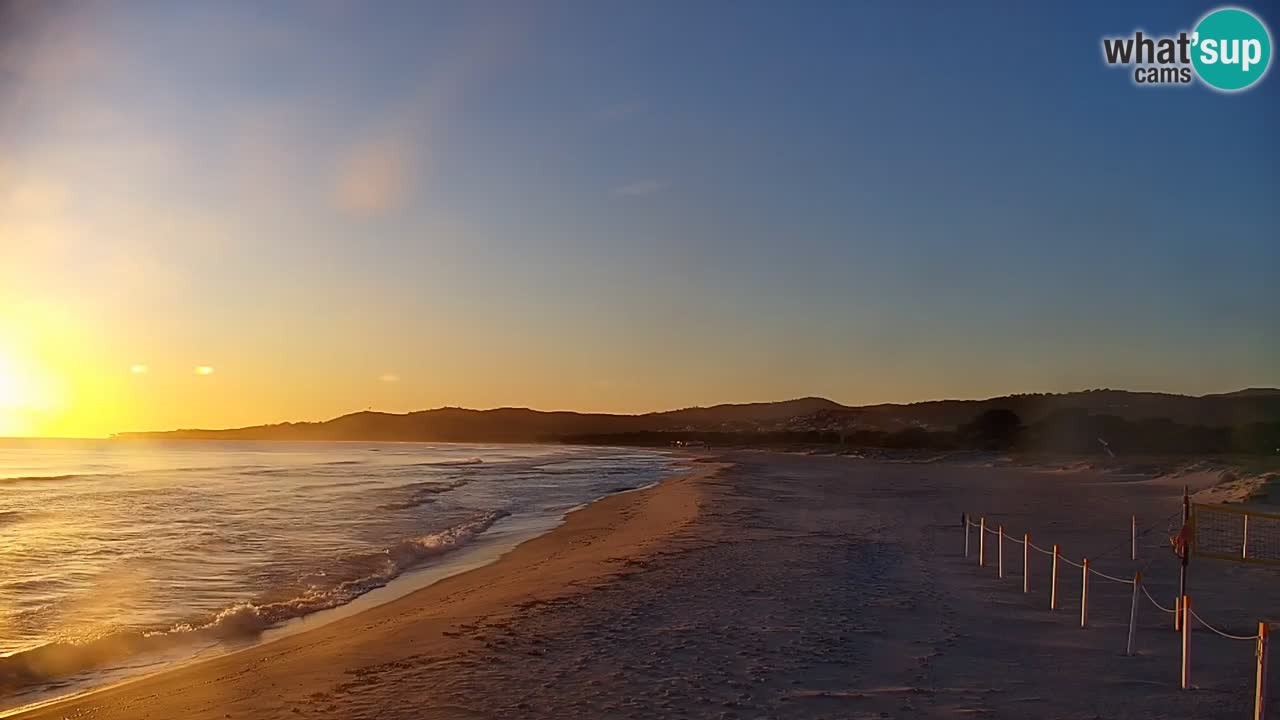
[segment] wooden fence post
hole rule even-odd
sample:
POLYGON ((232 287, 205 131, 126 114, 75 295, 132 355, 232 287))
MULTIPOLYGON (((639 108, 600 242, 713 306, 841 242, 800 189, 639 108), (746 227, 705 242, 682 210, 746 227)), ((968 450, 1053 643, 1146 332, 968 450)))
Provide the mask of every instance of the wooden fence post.
POLYGON ((1028 573, 1029 569, 1029 552, 1030 548, 1029 533, 1024 533, 1024 538, 1023 545, 1024 549, 1023 568, 1023 589, 1024 593, 1029 593, 1029 577, 1028 573))
POLYGON ((1247 559, 1248 557, 1247 551, 1248 547, 1248 519, 1249 517, 1246 513, 1243 517, 1243 528, 1242 551, 1242 559, 1247 559))
POLYGON ((1089 562, 1086 557, 1083 561, 1082 578, 1081 607, 1081 614, 1080 623, 1082 628, 1087 627, 1087 610, 1088 594, 1089 572, 1089 562))
POLYGON ((985 521, 985 517, 980 517, 979 542, 979 562, 980 566, 985 566, 985 536, 986 530, 985 521))
POLYGON ((1136 539, 1137 535, 1136 530, 1136 514, 1131 515, 1131 560, 1137 561, 1137 544, 1136 539))
POLYGON ((1182 638, 1181 688, 1185 690, 1189 688, 1189 649, 1190 627, 1190 602, 1189 595, 1183 595, 1181 604, 1182 620, 1181 626, 1182 638))
POLYGON ((1131 607, 1126 655, 1131 656, 1134 654, 1134 650, 1136 629, 1136 619, 1142 580, 1141 571, 1137 571, 1134 576, 1133 583, 1134 587, 1132 596, 1131 607))
POLYGON ((1059 546, 1056 543, 1053 547, 1051 590, 1050 609, 1052 610, 1057 609, 1057 599, 1059 546))
POLYGON ((964 530, 965 534, 964 541, 964 557, 967 558, 970 556, 970 526, 971 524, 968 513, 964 513, 963 517, 964 519, 964 530))
POLYGON ((1260 621, 1256 652, 1257 661, 1255 699, 1254 720, 1264 720, 1265 714, 1267 663, 1267 652, 1268 624, 1260 621))
POLYGON ((999 524, 998 529, 998 577, 1003 580, 1004 576, 1004 554, 1003 550, 1004 546, 1004 537, 1003 526, 999 524))

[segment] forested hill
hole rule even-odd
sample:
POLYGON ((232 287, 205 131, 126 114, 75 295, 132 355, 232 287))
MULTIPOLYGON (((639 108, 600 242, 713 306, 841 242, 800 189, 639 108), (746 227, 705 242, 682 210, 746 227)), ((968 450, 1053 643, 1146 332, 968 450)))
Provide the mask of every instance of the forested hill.
POLYGON ((709 432, 750 434, 771 433, 892 433, 905 431, 954 432, 990 410, 1008 410, 1027 428, 1072 418, 1078 427, 1082 418, 1103 418, 1110 422, 1140 423, 1150 431, 1152 423, 1203 428, 1233 429, 1250 428, 1263 433, 1270 424, 1280 424, 1280 389, 1265 388, 1202 396, 1098 390, 1058 394, 1022 394, 979 400, 945 400, 906 404, 847 406, 825 399, 812 397, 786 401, 699 407, 636 415, 541 411, 519 408, 482 410, 443 408, 407 413, 358 412, 322 422, 287 423, 221 430, 184 430, 119 434, 120 439, 161 438, 236 440, 330 440, 456 442, 550 442, 632 434, 709 432))

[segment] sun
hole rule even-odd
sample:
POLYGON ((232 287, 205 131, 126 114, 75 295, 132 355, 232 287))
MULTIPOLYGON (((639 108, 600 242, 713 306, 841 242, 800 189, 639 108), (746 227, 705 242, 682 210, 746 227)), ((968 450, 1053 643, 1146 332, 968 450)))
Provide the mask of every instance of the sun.
POLYGON ((22 435, 31 432, 30 422, 34 413, 43 409, 46 400, 37 374, 21 364, 0 346, 0 437, 22 435))
POLYGON ((19 382, 10 364, 4 356, 0 354, 0 437, 12 436, 25 433, 25 423, 20 415, 20 395, 19 382))
POLYGON ((21 402, 21 394, 20 382, 17 376, 18 372, 15 363, 0 350, 0 411, 16 408, 21 402))

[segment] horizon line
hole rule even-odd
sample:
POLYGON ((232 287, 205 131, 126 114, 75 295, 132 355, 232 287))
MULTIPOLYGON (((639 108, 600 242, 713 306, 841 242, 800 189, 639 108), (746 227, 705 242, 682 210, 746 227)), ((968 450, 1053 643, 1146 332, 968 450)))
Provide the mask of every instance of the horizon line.
POLYGON ((1098 392, 1118 392, 1198 399, 1227 396, 1250 392, 1280 392, 1280 388, 1258 385, 1220 392, 1205 393, 1198 395, 1168 391, 1099 387, 1053 392, 1017 392, 981 397, 949 397, 903 402, 886 402, 856 405, 846 404, 821 395, 810 395, 774 400, 727 402, 708 405, 692 405, 668 409, 634 413, 549 409, 509 405, 480 408, 448 405, 398 412, 379 410, 368 408, 342 413, 318 420, 288 420, 219 428, 197 427, 175 428, 164 430, 127 430, 96 437, 62 436, 26 436, 0 437, 0 441, 9 440, 104 440, 119 439, 124 435, 139 435, 184 432, 218 432, 287 425, 322 424, 341 418, 364 413, 402 417, 419 413, 447 410, 461 410, 473 412, 491 412, 505 410, 520 410, 546 414, 563 413, 625 417, 638 417, 691 410, 750 405, 767 405, 808 400, 822 400, 847 409, 858 409, 891 406, 905 407, 931 403, 958 402, 986 402, 999 399, 1035 396, 1058 396, 1098 392))

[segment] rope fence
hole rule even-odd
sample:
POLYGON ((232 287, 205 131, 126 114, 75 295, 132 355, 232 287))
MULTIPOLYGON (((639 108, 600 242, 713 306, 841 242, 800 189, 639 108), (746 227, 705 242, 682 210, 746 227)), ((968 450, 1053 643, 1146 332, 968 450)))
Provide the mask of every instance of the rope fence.
POLYGON ((1095 575, 1115 582, 1132 585, 1135 585, 1135 580, 1118 578, 1101 572, 1090 567, 1090 572, 1095 575))
MULTIPOLYGON (((1191 619, 1210 632, 1229 640, 1255 643, 1256 664, 1254 720, 1264 720, 1265 705, 1268 623, 1259 621, 1257 634, 1239 635, 1226 632, 1210 624, 1191 608, 1191 597, 1183 594, 1175 600, 1174 609, 1167 608, 1154 598, 1143 583, 1141 570, 1136 571, 1132 579, 1118 577, 1091 567, 1090 559, 1084 558, 1078 563, 1064 556, 1056 543, 1049 551, 1033 543, 1028 532, 1021 539, 1008 535, 1002 524, 992 529, 983 515, 976 524, 967 512, 963 515, 964 535, 964 554, 967 559, 971 553, 970 529, 978 528, 978 560, 980 567, 988 564, 986 543, 988 534, 996 536, 998 574, 1002 580, 1005 576, 1004 544, 1007 540, 1023 547, 1023 593, 1029 593, 1029 557, 1031 549, 1052 557, 1050 596, 1050 609, 1059 609, 1059 561, 1081 571, 1080 626, 1088 627, 1089 581, 1090 576, 1133 587, 1129 621, 1126 655, 1133 656, 1140 593, 1160 612, 1175 615, 1175 629, 1181 633, 1181 688, 1189 689, 1189 663, 1191 619)), ((1135 515, 1131 517, 1131 537, 1127 542, 1131 549, 1131 560, 1137 560, 1139 538, 1156 529, 1156 524, 1139 534, 1135 515)), ((1247 523, 1241 521, 1241 535, 1248 544, 1247 523)), ((1123 546, 1118 546, 1094 557, 1095 561, 1123 546)))
POLYGON ((1079 569, 1084 569, 1085 565, 1076 563, 1064 557, 1059 556, 1059 559, 1063 562, 1067 564, 1075 567, 1079 569))
POLYGON ((1214 627, 1200 617, 1194 610, 1190 610, 1190 614, 1207 629, 1225 638, 1234 640, 1247 641, 1255 641, 1259 639, 1260 634, 1256 634, 1249 636, 1240 636, 1229 634, 1214 627))
POLYGON ((1163 612, 1171 614, 1175 613, 1176 610, 1162 606, 1159 602, 1154 599, 1146 589, 1145 586, 1141 586, 1141 589, 1148 599, 1155 607, 1163 612))
POLYGON ((1033 543, 1028 543, 1032 548, 1046 555, 1053 555, 1053 551, 1044 549, 1037 546, 1033 543))

